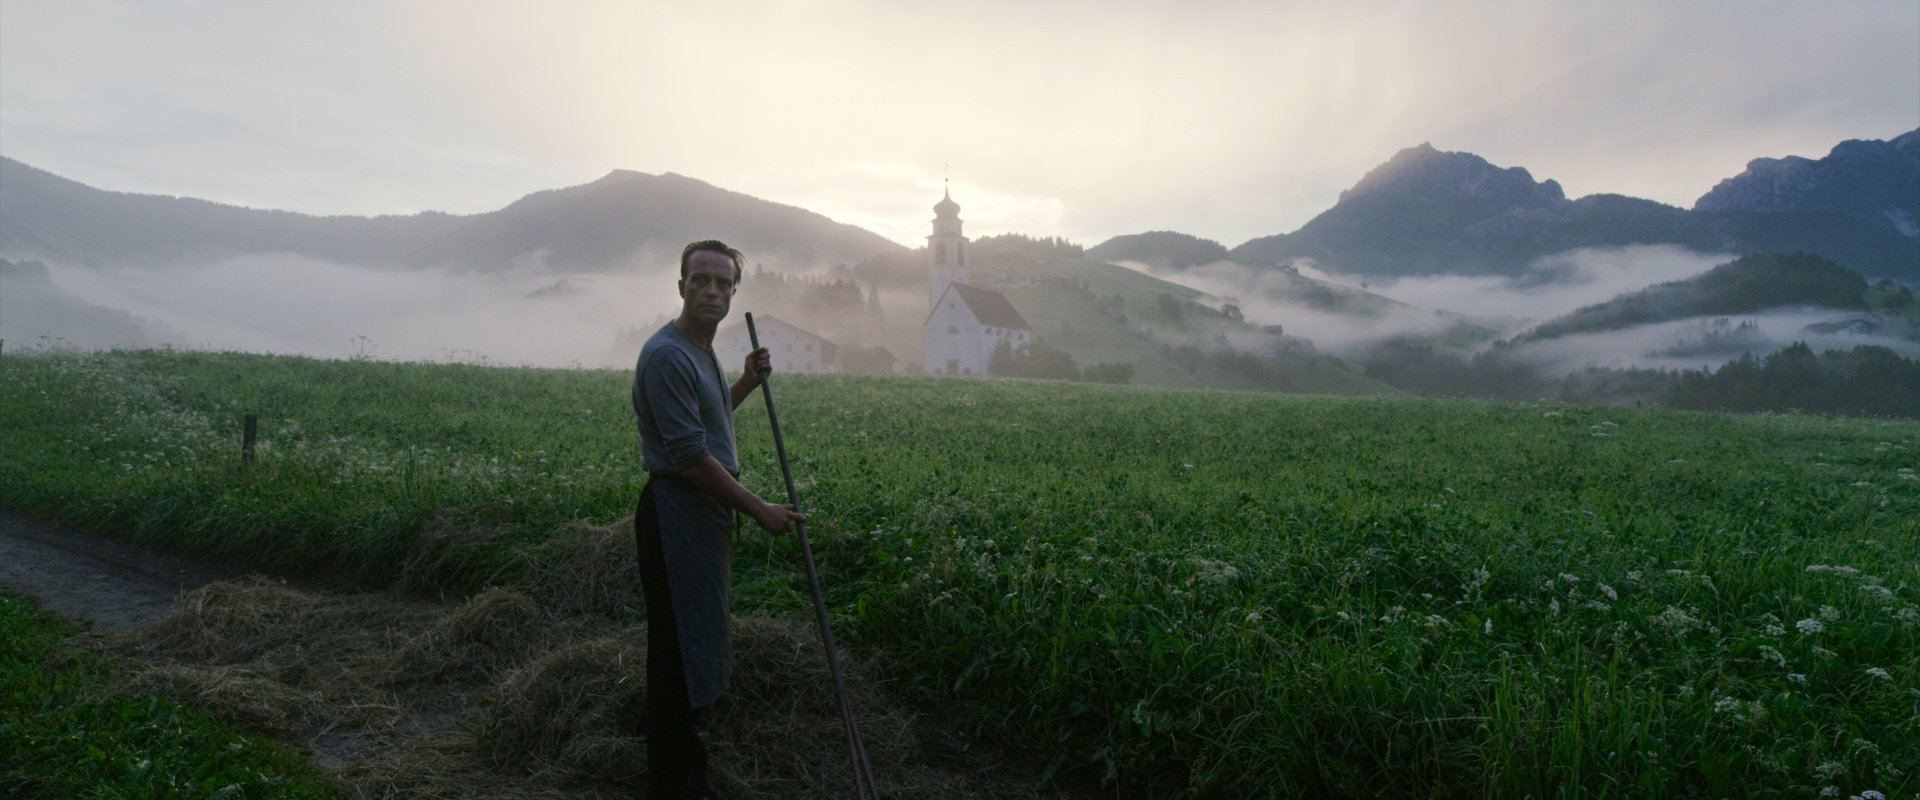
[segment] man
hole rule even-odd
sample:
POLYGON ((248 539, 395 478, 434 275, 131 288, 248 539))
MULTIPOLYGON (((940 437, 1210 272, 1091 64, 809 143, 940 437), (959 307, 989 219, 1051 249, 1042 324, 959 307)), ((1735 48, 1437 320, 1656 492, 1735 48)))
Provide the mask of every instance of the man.
POLYGON ((681 254, 679 287, 681 314, 647 340, 638 359, 632 393, 648 480, 635 511, 635 533, 648 623, 647 716, 649 798, 717 798, 706 777, 707 755, 695 727, 699 714, 725 691, 731 670, 730 611, 730 532, 736 511, 748 514, 768 533, 783 534, 805 518, 791 507, 766 502, 740 484, 731 413, 771 372, 770 353, 763 347, 747 355, 741 378, 729 387, 711 347, 718 325, 726 316, 742 275, 742 254, 716 239, 689 244, 681 254))

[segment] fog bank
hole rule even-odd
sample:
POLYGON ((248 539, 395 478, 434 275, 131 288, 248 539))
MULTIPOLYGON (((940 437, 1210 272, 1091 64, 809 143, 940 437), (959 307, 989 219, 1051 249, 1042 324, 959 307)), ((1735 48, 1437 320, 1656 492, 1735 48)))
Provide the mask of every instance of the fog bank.
MULTIPOLYGON (((619 327, 643 325, 678 309, 673 266, 640 273, 580 273, 557 275, 532 268, 496 274, 454 273, 442 270, 394 272, 288 255, 249 255, 200 267, 170 271, 105 270, 49 264, 53 284, 86 302, 121 309, 162 324, 186 339, 166 343, 176 347, 308 355, 323 358, 368 357, 386 360, 473 361, 535 366, 597 366, 619 364, 607 352, 619 327)), ((740 297, 750 297, 752 282, 744 283, 740 297)))

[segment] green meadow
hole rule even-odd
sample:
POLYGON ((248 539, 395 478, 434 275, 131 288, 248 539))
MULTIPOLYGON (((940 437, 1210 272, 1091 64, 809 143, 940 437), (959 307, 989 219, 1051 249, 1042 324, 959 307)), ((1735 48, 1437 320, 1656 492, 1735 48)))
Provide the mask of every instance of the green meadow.
MULTIPOLYGON (((1745 797, 1912 796, 1920 776, 1920 423, 1796 416, 1744 416, 1539 404, 1272 395, 1012 381, 776 375, 775 394, 839 636, 900 696, 933 720, 1035 756, 1068 781, 1112 781, 1130 796, 1745 797)), ((462 596, 494 584, 531 585, 570 537, 629 515, 640 484, 626 373, 144 351, 0 358, 0 504, 82 529, 289 570, 320 570, 462 596), (260 416, 257 463, 240 465, 241 417, 260 416), (417 556, 450 519, 485 528, 417 556)), ((806 592, 793 545, 747 526, 735 553, 739 609, 802 616, 806 592)), ((782 485, 759 397, 737 415, 745 480, 768 497, 782 485)))

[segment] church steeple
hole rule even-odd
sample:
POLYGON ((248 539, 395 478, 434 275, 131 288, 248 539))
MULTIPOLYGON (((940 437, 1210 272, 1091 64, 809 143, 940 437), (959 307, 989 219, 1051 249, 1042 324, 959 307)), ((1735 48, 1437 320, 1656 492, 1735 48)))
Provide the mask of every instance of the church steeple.
POLYGON ((937 302, 950 283, 969 283, 968 267, 970 263, 967 238, 962 233, 962 220, 957 216, 961 206, 951 198, 950 188, 943 188, 943 199, 933 207, 936 216, 932 221, 932 231, 927 240, 928 265, 930 273, 930 307, 937 302))

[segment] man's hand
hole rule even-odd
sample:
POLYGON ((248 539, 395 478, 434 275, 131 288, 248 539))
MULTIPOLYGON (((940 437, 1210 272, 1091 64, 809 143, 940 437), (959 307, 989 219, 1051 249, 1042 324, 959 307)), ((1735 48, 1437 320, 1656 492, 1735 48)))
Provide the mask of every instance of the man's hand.
POLYGON ((806 522, 806 516, 797 511, 792 505, 780 505, 762 502, 760 507, 751 514, 759 526, 769 533, 780 535, 787 534, 795 525, 806 522))
POLYGON ((766 376, 772 372, 770 353, 768 348, 761 347, 748 354, 743 365, 743 377, 754 385, 758 385, 764 382, 766 376))

